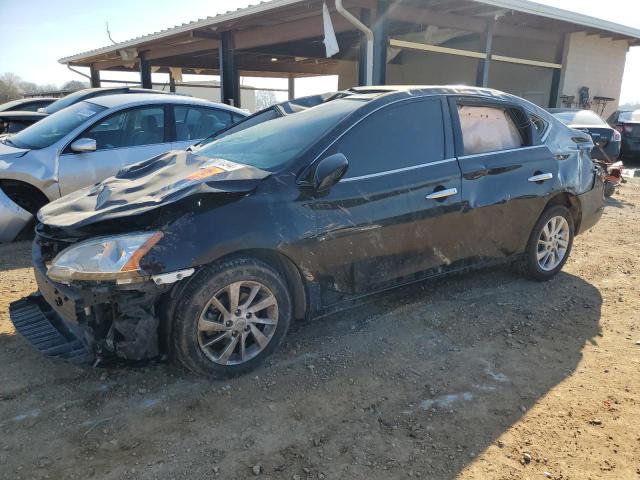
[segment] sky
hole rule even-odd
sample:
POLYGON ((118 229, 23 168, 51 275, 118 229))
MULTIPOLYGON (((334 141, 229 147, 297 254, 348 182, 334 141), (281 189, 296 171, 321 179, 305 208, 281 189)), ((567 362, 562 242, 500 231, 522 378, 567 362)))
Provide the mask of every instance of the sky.
MULTIPOLYGON (((255 4, 256 0, 77 0, 0 0, 0 31, 4 40, 0 53, 0 73, 9 71, 17 74, 25 80, 39 84, 52 83, 60 85, 69 80, 85 80, 58 63, 58 58, 109 45, 106 29, 107 21, 113 39, 118 42, 194 20, 255 4)), ((600 0, 538 0, 538 2, 578 12, 640 29, 640 0, 613 0, 607 3, 600 0)), ((631 48, 628 54, 621 96, 621 103, 640 102, 640 46, 631 48)), ((336 88, 335 82, 319 79, 305 79, 296 83, 296 94, 302 95, 336 88)), ((263 82, 260 86, 286 88, 286 80, 272 80, 263 82)), ((129 74, 110 73, 108 78, 131 78, 129 74)))

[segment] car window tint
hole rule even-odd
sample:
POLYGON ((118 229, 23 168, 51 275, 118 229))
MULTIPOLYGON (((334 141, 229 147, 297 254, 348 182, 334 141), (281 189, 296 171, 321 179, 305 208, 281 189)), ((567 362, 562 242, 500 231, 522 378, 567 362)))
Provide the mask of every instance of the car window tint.
POLYGON ((464 146, 464 155, 470 155, 518 148, 523 146, 523 140, 517 127, 507 109, 498 107, 459 105, 458 111, 464 146))
POLYGON ((204 107, 186 106, 175 106, 174 110, 176 126, 176 141, 184 141, 201 139, 211 135, 229 126, 232 122, 232 117, 230 113, 226 111, 218 109, 204 107))
POLYGON ((438 98, 419 101, 405 102, 385 107, 366 118, 356 125, 335 143, 327 152, 326 156, 336 153, 344 154, 350 164, 345 178, 356 177, 410 167, 444 159, 444 132, 441 103, 438 98))
POLYGON ((112 115, 101 120, 82 136, 96 140, 97 150, 137 146, 164 143, 164 108, 160 106, 154 106, 129 109, 112 115))

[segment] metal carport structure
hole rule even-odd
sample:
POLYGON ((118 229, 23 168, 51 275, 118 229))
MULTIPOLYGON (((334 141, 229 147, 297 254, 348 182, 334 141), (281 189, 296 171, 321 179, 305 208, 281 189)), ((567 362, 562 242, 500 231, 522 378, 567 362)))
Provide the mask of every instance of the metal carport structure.
POLYGON ((535 92, 538 103, 555 106, 562 92, 564 75, 568 65, 569 39, 574 35, 618 46, 625 51, 640 42, 640 31, 591 17, 522 0, 344 0, 345 9, 368 28, 373 44, 372 62, 367 59, 367 36, 335 8, 343 2, 326 0, 341 51, 331 58, 326 58, 323 37, 322 0, 275 0, 192 22, 102 48, 62 58, 60 64, 89 67, 92 86, 99 86, 101 71, 139 71, 142 86, 151 88, 151 72, 164 72, 175 78, 176 72, 220 75, 222 101, 239 106, 239 76, 248 76, 293 78, 314 75, 340 75, 342 87, 367 84, 367 67, 372 71, 370 83, 454 83, 459 79, 464 83, 509 89, 509 78, 536 78, 544 92, 535 92))

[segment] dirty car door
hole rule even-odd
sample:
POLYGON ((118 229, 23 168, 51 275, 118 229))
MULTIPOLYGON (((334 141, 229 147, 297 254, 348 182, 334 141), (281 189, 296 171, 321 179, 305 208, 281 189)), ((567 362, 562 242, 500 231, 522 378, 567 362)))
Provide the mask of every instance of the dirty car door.
POLYGON ((314 206, 320 234, 313 253, 330 290, 348 293, 364 293, 412 280, 422 271, 441 267, 452 252, 446 232, 448 219, 460 216, 460 172, 455 159, 446 154, 452 152, 450 128, 443 121, 443 103, 440 97, 400 101, 376 111, 349 130, 320 157, 325 158, 336 153, 344 153, 349 163, 347 174, 326 195, 316 200, 314 206))
POLYGON ((85 186, 96 183, 116 174, 121 168, 147 159, 170 150, 172 144, 166 141, 165 122, 165 109, 161 104, 152 106, 136 107, 114 113, 97 121, 94 125, 74 139, 87 138, 96 140, 96 151, 79 153, 71 150, 71 144, 67 146, 60 156, 59 165, 61 195, 65 195, 85 186))
POLYGON ((450 107, 453 115, 458 159, 462 173, 462 192, 467 230, 466 247, 478 261, 504 258, 523 251, 531 231, 551 194, 558 183, 558 162, 546 145, 540 142, 537 132, 527 114, 521 107, 498 101, 488 102, 484 99, 458 98, 450 100, 450 107))

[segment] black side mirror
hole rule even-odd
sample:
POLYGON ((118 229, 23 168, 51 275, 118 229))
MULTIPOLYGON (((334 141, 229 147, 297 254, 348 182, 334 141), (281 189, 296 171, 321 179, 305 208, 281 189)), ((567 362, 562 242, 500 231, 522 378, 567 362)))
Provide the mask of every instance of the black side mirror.
POLYGON ((340 153, 337 153, 325 158, 318 163, 313 174, 313 186, 316 192, 323 192, 327 190, 337 183, 347 171, 348 165, 348 161, 344 154, 340 153))

